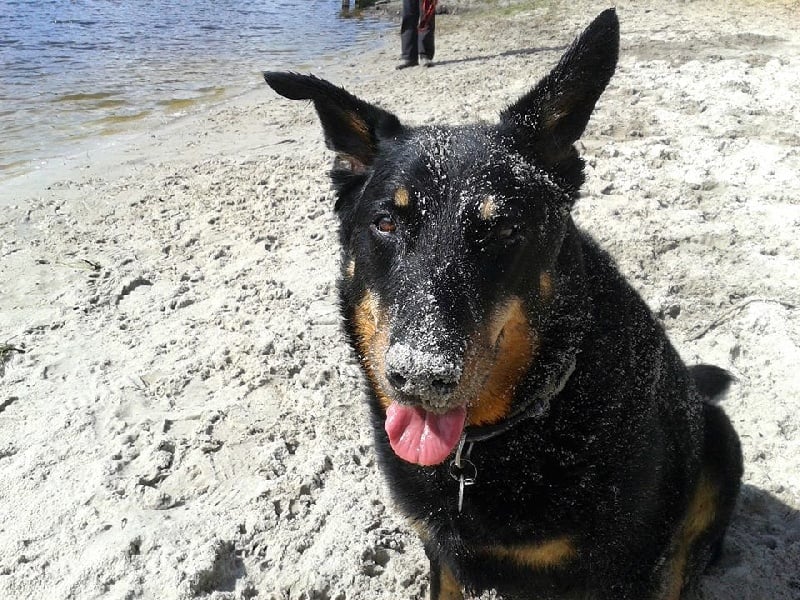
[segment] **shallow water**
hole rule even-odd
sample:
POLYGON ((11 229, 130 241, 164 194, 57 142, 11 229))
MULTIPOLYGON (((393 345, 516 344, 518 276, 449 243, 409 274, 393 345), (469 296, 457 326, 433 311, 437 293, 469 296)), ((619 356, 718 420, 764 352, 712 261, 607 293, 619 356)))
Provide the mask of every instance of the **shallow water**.
POLYGON ((341 0, 264 0, 245 3, 228 0, 117 0, 68 0, 32 1, 4 0, 0 8, 0 178, 30 170, 48 159, 70 153, 82 141, 129 131, 133 127, 161 122, 261 84, 259 71, 270 68, 310 68, 343 50, 377 44, 376 32, 395 26, 388 21, 352 13, 343 15, 341 0))

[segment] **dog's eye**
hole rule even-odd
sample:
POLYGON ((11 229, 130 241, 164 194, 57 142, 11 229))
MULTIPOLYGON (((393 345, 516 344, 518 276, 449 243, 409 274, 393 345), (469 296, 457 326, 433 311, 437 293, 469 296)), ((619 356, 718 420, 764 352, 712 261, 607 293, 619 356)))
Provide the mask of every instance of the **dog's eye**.
POLYGON ((379 232, 385 234, 390 234, 395 232, 397 228, 395 221, 388 215, 383 215, 374 222, 373 227, 379 232))

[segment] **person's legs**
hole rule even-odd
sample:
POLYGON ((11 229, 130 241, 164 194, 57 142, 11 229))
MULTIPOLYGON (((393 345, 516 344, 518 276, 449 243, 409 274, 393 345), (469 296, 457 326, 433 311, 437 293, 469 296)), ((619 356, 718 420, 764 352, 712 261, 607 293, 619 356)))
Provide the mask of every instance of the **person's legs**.
POLYGON ((418 54, 420 58, 427 59, 432 61, 434 57, 435 47, 434 41, 435 21, 435 14, 431 16, 426 28, 418 32, 418 54))
POLYGON ((420 0, 403 0, 402 10, 401 31, 401 54, 403 62, 400 66, 409 66, 417 64, 418 60, 418 25, 420 17, 420 0))

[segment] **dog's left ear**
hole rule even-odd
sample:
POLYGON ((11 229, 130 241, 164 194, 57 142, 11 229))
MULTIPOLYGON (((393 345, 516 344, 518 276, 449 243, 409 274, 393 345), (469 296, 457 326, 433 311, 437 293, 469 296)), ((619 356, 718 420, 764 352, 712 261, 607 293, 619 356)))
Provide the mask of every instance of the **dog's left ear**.
POLYGON ((573 174, 578 158, 573 145, 583 133, 595 105, 614 72, 617 63, 619 44, 619 23, 614 9, 608 9, 599 15, 572 44, 554 69, 525 96, 501 113, 501 129, 509 133, 523 154, 566 175, 573 174))
POLYGON ((309 100, 313 102, 323 127, 327 146, 338 154, 336 168, 348 171, 353 175, 363 174, 373 162, 377 152, 379 140, 389 138, 398 134, 402 127, 397 117, 386 111, 359 99, 345 90, 317 77, 285 72, 264 72, 265 81, 279 94, 292 100, 309 100))

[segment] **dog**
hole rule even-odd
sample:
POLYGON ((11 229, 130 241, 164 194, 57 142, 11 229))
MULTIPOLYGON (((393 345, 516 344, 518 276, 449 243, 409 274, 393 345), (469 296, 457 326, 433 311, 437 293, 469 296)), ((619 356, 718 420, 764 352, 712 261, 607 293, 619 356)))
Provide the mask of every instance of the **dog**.
POLYGON ((604 250, 574 223, 571 212, 584 180, 584 162, 574 147, 617 65, 620 26, 613 8, 600 14, 573 43, 550 73, 500 115, 499 123, 449 127, 407 127, 393 114, 317 77, 281 72, 263 73, 269 86, 288 99, 313 101, 329 148, 337 154, 331 172, 342 253, 339 291, 345 331, 365 373, 377 457, 395 502, 421 538, 430 563, 430 599, 448 600, 492 590, 504 599, 678 600, 694 587, 707 564, 718 556, 740 486, 742 459, 738 436, 717 401, 732 381, 728 372, 710 365, 685 366, 662 327, 604 250))

